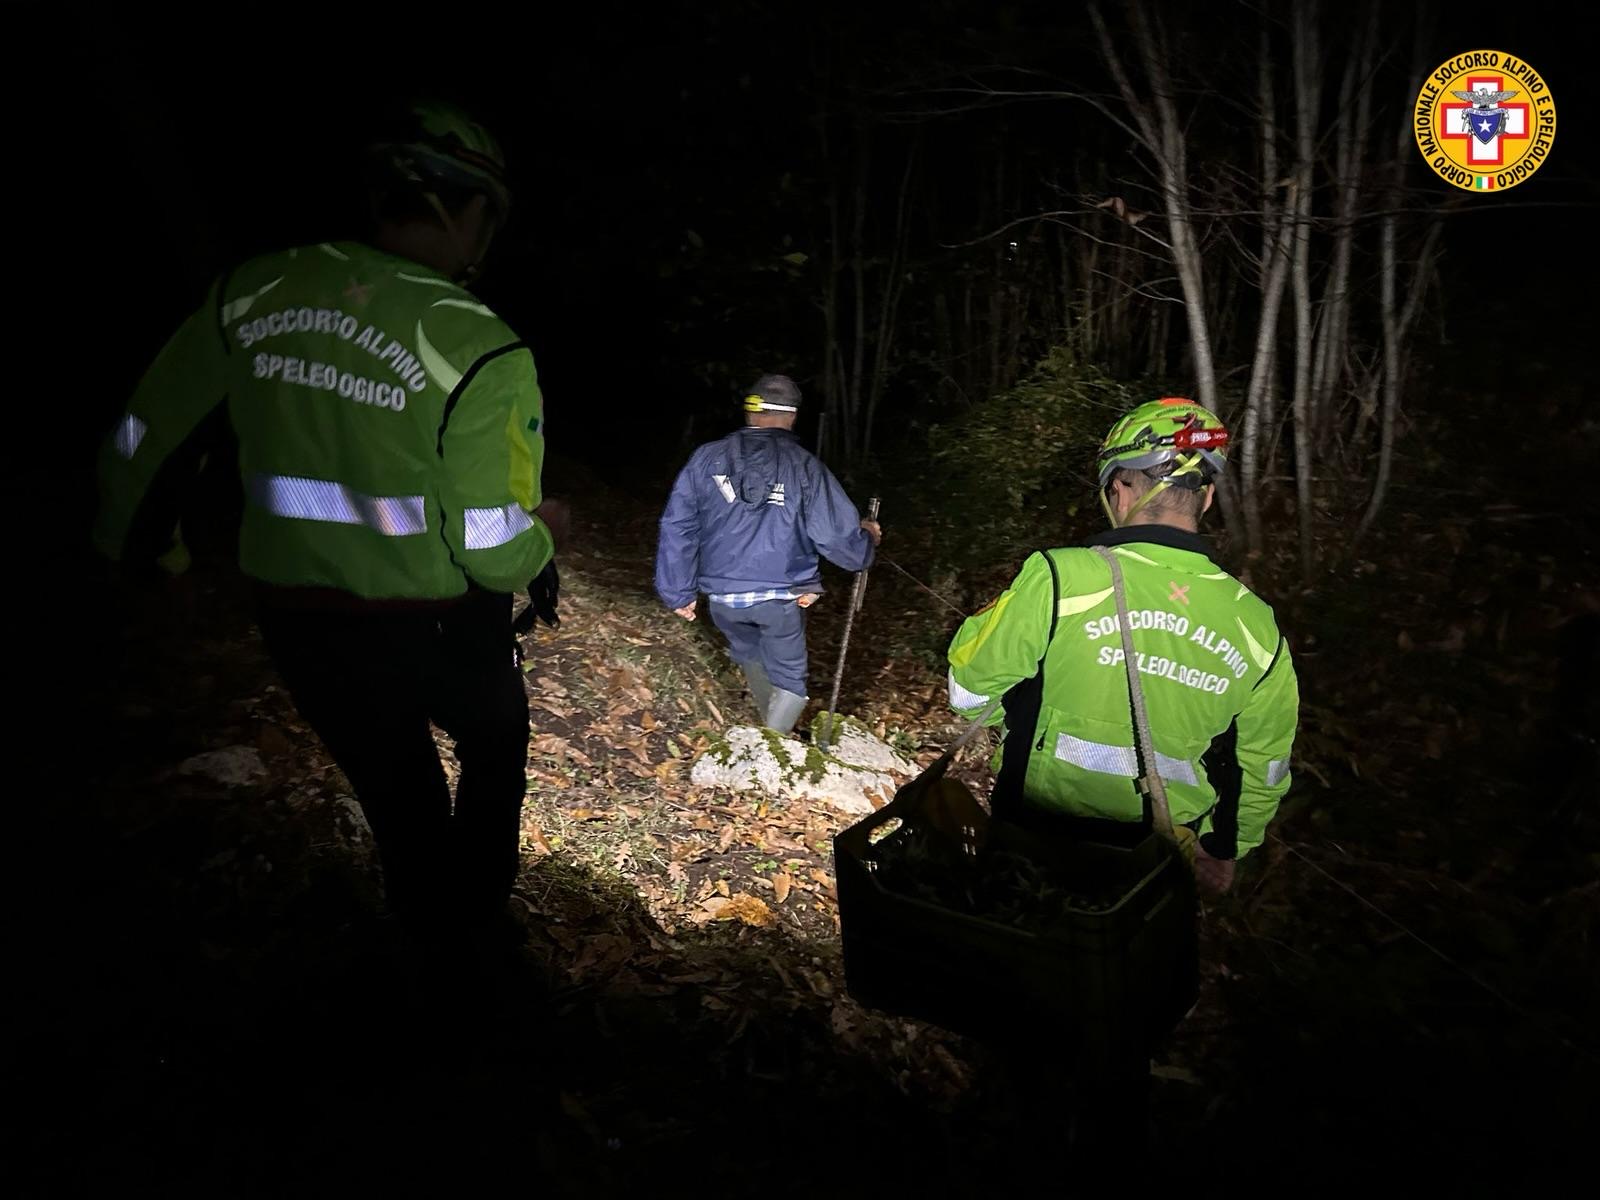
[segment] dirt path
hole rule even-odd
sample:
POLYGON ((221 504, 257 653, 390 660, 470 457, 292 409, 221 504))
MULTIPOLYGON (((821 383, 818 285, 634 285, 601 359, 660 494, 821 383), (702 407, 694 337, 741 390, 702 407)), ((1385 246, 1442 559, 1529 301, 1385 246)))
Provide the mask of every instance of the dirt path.
MULTIPOLYGON (((530 935, 522 975, 438 989, 382 921, 371 851, 345 783, 279 691, 250 626, 243 587, 227 568, 205 569, 125 613, 113 632, 95 793, 84 802, 97 834, 75 850, 76 925, 34 980, 43 1013, 21 1062, 39 1115, 77 1114, 39 1137, 46 1191, 126 1178, 219 1194, 279 1194, 321 1184, 540 1174, 562 1195, 637 1184, 808 1197, 848 1176, 941 1194, 990 1183, 1011 1122, 981 1051, 956 1037, 863 1010, 843 994, 830 849, 839 814, 689 787, 686 765, 707 736, 742 716, 743 694, 712 630, 665 614, 650 593, 653 507, 559 463, 549 487, 581 497, 572 553, 563 554, 563 627, 527 639, 533 734, 519 899, 530 935), (263 773, 232 788, 177 767, 203 751, 244 747, 258 753, 263 773), (61 1130, 96 1129, 93 1154, 61 1130)), ((1596 989, 1593 810, 1558 778, 1541 801, 1525 785, 1553 750, 1557 640, 1571 627, 1575 589, 1535 539, 1501 537, 1513 509, 1405 521, 1345 577, 1278 604, 1295 640, 1308 700, 1292 799, 1235 897, 1207 909, 1203 1001, 1159 1061, 1154 1105, 1162 1144, 1180 1160, 1226 1147, 1249 1161, 1447 1161, 1465 1137, 1507 1148, 1570 1127, 1584 1107, 1587 1018, 1596 989)), ((926 762, 959 726, 944 706, 936 653, 955 618, 891 572, 878 572, 842 706, 926 762)), ((837 626, 826 600, 812 621, 814 678, 826 677, 837 626)), ((984 750, 975 747, 962 769, 981 791, 984 750)))

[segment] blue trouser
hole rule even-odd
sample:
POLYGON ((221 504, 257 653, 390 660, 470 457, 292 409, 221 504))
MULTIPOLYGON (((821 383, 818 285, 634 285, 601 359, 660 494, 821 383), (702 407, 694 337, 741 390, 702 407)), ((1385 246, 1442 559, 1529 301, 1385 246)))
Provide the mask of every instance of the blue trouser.
POLYGON ((774 686, 801 696, 806 696, 807 658, 804 631, 804 611, 792 600, 770 600, 745 608, 735 608, 712 601, 709 606, 712 621, 728 640, 734 660, 739 664, 760 663, 774 686))

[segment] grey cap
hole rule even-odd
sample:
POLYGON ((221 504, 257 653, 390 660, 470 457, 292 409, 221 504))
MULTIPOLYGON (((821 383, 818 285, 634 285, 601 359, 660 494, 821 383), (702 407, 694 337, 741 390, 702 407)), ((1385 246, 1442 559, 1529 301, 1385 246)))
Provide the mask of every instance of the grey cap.
POLYGON ((778 374, 767 374, 762 376, 747 390, 743 403, 744 410, 752 413, 761 412, 797 412, 801 401, 801 390, 789 376, 778 374))

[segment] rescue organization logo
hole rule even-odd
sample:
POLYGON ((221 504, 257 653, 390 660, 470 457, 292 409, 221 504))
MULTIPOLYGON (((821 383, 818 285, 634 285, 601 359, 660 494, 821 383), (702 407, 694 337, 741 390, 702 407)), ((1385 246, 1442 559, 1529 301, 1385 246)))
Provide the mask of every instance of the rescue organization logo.
POLYGON ((1413 113, 1413 130, 1419 150, 1434 172, 1454 186, 1471 191, 1498 191, 1525 181, 1545 162, 1553 145, 1557 111, 1548 85, 1529 64, 1505 52, 1479 49, 1457 55, 1443 63, 1423 81, 1413 113))

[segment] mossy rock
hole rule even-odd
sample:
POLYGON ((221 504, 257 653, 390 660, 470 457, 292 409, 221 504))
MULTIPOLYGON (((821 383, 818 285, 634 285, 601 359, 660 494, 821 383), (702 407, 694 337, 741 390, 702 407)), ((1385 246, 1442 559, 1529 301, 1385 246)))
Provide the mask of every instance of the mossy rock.
MULTIPOLYGON (((759 790, 784 799, 819 800, 848 812, 862 814, 873 810, 873 798, 891 795, 896 787, 891 771, 847 759, 769 729, 753 726, 733 726, 712 740, 691 766, 691 780, 699 787, 759 790)), ((849 730, 850 739, 845 748, 871 736, 859 722, 840 723, 840 731, 849 730)), ((886 755, 894 752, 881 743, 875 743, 886 755)))
MULTIPOLYGON (((842 736, 847 729, 853 729, 860 734, 871 738, 876 736, 865 724, 855 717, 845 714, 837 714, 837 719, 832 729, 834 744, 842 736)), ((825 711, 819 711, 813 718, 809 726, 812 744, 818 746, 824 745, 828 740, 830 718, 835 715, 825 711)))
POLYGON ((805 745, 803 760, 797 764, 792 750, 800 747, 800 743, 784 736, 771 729, 762 727, 760 732, 786 776, 791 778, 804 777, 814 784, 819 783, 825 776, 828 763, 835 761, 821 751, 815 744, 805 745))
POLYGON ((724 736, 712 736, 707 747, 702 753, 700 757, 709 758, 721 765, 726 766, 732 761, 735 752, 729 741, 724 736))

